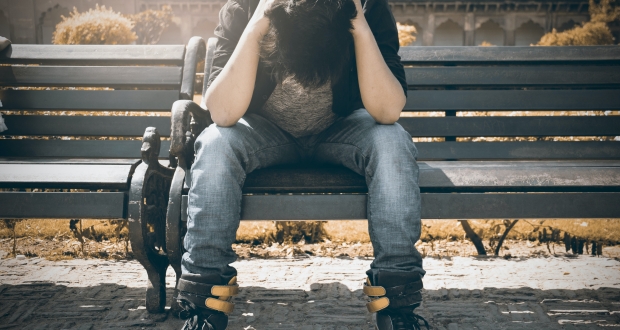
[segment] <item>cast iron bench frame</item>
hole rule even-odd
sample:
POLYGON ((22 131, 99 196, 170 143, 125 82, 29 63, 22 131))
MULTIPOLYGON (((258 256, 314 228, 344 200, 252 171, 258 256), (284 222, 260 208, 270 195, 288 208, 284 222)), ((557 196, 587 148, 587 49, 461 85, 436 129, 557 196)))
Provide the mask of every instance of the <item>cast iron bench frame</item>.
MULTIPOLYGON (((461 111, 541 111, 620 110, 620 49, 616 46, 590 46, 586 47, 401 47, 400 54, 406 69, 409 92, 404 112, 440 111, 444 117, 401 117, 399 123, 415 138, 443 138, 443 142, 418 142, 422 204, 422 218, 431 219, 620 218, 620 141, 551 141, 469 142, 459 141, 458 137, 503 137, 620 136, 620 116, 488 116, 466 117, 457 115, 461 111)), ((334 166, 311 167, 297 166, 279 166, 256 171, 248 175, 244 185, 241 220, 311 220, 366 219, 366 188, 364 178, 345 168, 334 166)), ((171 265, 179 278, 186 218, 187 188, 183 180, 194 158, 193 145, 196 138, 211 122, 204 100, 200 106, 190 101, 176 101, 172 110, 172 129, 170 154, 177 158, 179 164, 173 177, 167 214, 167 252, 171 265)), ((208 79, 216 40, 208 40, 204 80, 208 79)))
MULTIPOLYGON (((616 46, 588 46, 584 47, 401 47, 400 55, 406 70, 409 91, 404 112, 441 111, 443 117, 401 117, 399 123, 414 137, 444 138, 442 142, 417 142, 423 219, 620 218, 620 141, 524 141, 482 142, 459 141, 458 137, 542 137, 565 136, 620 136, 620 116, 459 116, 459 111, 488 111, 492 113, 511 111, 620 110, 620 49, 616 46)), ((335 166, 309 167, 302 165, 265 168, 249 174, 244 184, 241 220, 307 220, 366 219, 366 186, 364 178, 345 168, 335 166)), ((203 97, 202 105, 189 101, 176 101, 172 110, 172 128, 170 152, 178 161, 171 187, 167 218, 166 246, 170 262, 179 279, 187 210, 187 188, 183 179, 193 160, 193 144, 196 138, 211 122, 203 97)), ((215 42, 213 38, 208 41, 204 79, 209 77, 215 42)))
POLYGON ((168 112, 175 100, 193 100, 196 69, 204 59, 206 46, 202 38, 195 37, 186 45, 73 46, 45 45, 12 45, 0 53, 0 99, 8 131, 0 133, 0 181, 0 218, 13 219, 129 219, 129 233, 133 254, 147 271, 149 280, 146 295, 146 309, 151 312, 163 312, 165 303, 165 271, 169 266, 165 243, 165 215, 169 189, 174 169, 160 164, 160 160, 168 158, 169 141, 161 141, 160 134, 165 137, 170 135, 170 116, 137 116, 117 115, 95 116, 65 115, 43 115, 37 112, 65 110, 67 114, 77 111, 141 111, 168 112), (80 137, 117 137, 117 139, 84 139, 80 137), (83 87, 96 87, 96 90, 83 90, 83 87), (103 86, 114 90, 101 90, 103 86), (143 136, 142 141, 134 139, 143 136))

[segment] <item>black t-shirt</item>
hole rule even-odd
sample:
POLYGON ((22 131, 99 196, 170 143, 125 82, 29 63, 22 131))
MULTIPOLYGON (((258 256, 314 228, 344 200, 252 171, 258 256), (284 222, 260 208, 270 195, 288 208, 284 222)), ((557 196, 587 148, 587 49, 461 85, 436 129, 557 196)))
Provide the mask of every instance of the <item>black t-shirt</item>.
MULTIPOLYGON (((215 31, 217 42, 214 54, 212 68, 207 85, 208 87, 219 74, 231 56, 242 34, 260 0, 229 0, 219 13, 219 24, 215 31)), ((380 51, 388 67, 400 83, 406 96, 407 86, 405 72, 398 53, 399 47, 398 33, 394 17, 386 0, 362 0, 364 15, 374 36, 380 51)), ((345 65, 339 80, 332 87, 333 102, 332 111, 341 116, 345 116, 357 109, 364 107, 360 93, 353 44, 350 48, 349 65, 345 65)), ((258 67, 256 82, 248 112, 255 112, 261 109, 276 87, 276 83, 266 69, 264 63, 260 61, 258 67)))

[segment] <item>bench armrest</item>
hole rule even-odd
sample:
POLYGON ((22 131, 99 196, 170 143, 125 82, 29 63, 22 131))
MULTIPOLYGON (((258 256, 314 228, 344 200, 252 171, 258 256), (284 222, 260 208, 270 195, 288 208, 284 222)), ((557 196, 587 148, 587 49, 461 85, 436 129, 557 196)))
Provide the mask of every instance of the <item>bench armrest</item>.
POLYGON ((204 63, 206 54, 206 44, 203 38, 199 37, 192 37, 188 43, 185 55, 183 71, 183 76, 180 93, 182 99, 191 100, 193 99, 197 69, 204 63))
POLYGON ((204 109, 192 101, 186 100, 178 100, 173 105, 171 115, 171 132, 170 155, 177 158, 179 166, 186 170, 190 167, 194 157, 193 145, 196 138, 206 127, 213 123, 211 119, 209 111, 204 109))

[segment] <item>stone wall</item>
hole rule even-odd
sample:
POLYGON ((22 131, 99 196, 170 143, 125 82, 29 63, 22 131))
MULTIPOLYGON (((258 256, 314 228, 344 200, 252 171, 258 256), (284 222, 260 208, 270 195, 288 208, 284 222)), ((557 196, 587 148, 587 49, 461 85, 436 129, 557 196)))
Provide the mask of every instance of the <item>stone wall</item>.
MULTIPOLYGON (((397 21, 415 25, 418 31, 418 38, 414 45, 479 45, 484 42, 494 45, 527 45, 537 42, 543 34, 555 28, 560 31, 567 29, 588 19, 588 0, 540 1, 515 0, 511 1, 479 1, 461 2, 443 0, 433 1, 410 0, 405 2, 397 1, 390 1, 390 5, 397 21)), ((164 34, 160 43, 186 43, 192 36, 197 35, 207 38, 213 36, 213 30, 217 26, 219 10, 225 2, 221 0, 210 1, 204 0, 0 0, 0 35, 6 36, 16 43, 51 43, 51 36, 56 24, 75 7, 80 11, 88 10, 97 4, 104 5, 124 14, 132 14, 147 9, 157 9, 164 5, 170 5, 174 12, 174 24, 164 34)))

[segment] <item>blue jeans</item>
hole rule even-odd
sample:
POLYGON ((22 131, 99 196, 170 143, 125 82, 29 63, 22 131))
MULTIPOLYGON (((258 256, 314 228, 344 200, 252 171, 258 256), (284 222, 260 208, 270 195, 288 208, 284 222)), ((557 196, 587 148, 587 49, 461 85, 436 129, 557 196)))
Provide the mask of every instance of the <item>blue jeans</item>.
POLYGON ((418 241, 421 230, 421 206, 418 182, 419 171, 416 161, 417 151, 410 136, 399 124, 389 125, 377 124, 365 109, 358 109, 348 116, 337 120, 334 124, 319 134, 296 139, 265 118, 255 114, 247 114, 233 127, 221 127, 213 124, 202 132, 195 143, 196 158, 186 181, 191 184, 189 194, 187 232, 184 243, 187 251, 183 256, 182 263, 183 274, 192 274, 230 276, 236 274, 236 270, 229 265, 238 259, 231 246, 235 239, 240 220, 242 189, 247 174, 257 169, 280 164, 290 164, 302 162, 328 163, 342 165, 365 177, 369 192, 367 209, 369 232, 374 250, 374 257, 369 274, 380 271, 416 272, 423 277, 422 258, 414 245, 418 241))

